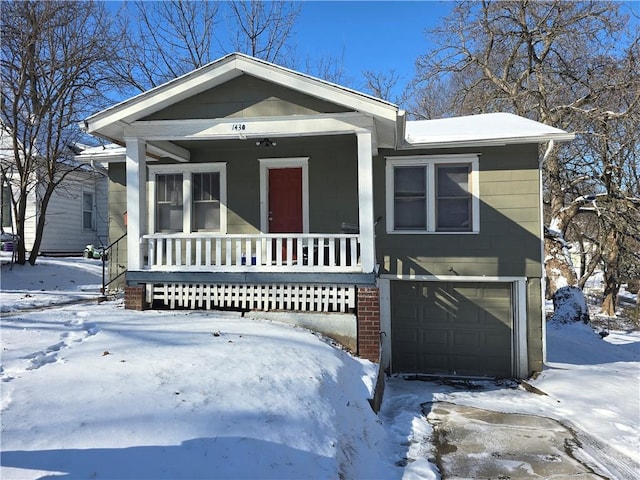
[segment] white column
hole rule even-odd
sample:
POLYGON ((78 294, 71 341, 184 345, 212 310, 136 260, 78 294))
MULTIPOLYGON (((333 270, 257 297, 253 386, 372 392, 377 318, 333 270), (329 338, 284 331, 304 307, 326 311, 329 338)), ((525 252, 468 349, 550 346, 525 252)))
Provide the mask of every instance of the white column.
POLYGON ((359 225, 361 248, 361 261, 363 272, 368 273, 373 272, 375 267, 375 251, 373 197, 373 177, 372 154, 372 134, 368 131, 356 132, 357 140, 358 162, 358 188, 359 210, 359 225))
POLYGON ((127 208, 127 236, 128 270, 140 270, 142 266, 141 237, 146 231, 146 146, 144 141, 138 138, 126 139, 126 186, 127 208))

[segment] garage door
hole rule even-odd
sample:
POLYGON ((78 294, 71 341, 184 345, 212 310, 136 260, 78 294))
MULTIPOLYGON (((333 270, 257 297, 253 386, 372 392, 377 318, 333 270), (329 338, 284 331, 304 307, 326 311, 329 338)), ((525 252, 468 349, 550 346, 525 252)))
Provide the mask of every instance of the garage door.
POLYGON ((508 377, 513 376, 512 359, 513 316, 512 305, 512 285, 508 283, 426 282, 392 281, 391 289, 392 370, 397 373, 418 373, 444 375, 508 377))

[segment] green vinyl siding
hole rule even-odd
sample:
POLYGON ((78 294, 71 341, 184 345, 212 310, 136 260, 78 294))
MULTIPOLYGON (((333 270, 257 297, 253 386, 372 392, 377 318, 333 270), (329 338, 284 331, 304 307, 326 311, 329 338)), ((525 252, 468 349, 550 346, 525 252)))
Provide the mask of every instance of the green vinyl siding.
MULTIPOLYGON (((480 232, 476 234, 465 233, 395 234, 386 233, 384 227, 377 229, 377 251, 383 274, 402 275, 450 275, 455 271, 458 275, 467 276, 485 275, 541 277, 540 202, 537 145, 525 145, 470 150, 454 153, 479 153, 479 165, 480 232)), ((396 158, 401 155, 397 152, 383 152, 374 160, 375 204, 376 212, 384 211, 385 202, 384 168, 386 156, 396 158)), ((443 153, 450 154, 455 152, 420 152, 410 151, 410 155, 443 153)))
POLYGON ((335 104, 319 99, 246 75, 243 75, 228 82, 196 95, 149 115, 145 120, 218 118, 235 117, 249 118, 254 117, 296 115, 306 115, 318 113, 334 113, 343 112, 347 110, 335 104))

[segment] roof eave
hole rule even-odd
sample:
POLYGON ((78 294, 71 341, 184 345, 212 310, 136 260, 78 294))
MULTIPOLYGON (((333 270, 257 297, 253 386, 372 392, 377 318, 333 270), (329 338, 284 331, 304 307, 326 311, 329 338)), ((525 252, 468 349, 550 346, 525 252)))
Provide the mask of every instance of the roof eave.
POLYGON ((574 140, 576 134, 568 133, 559 133, 536 136, 514 137, 509 137, 490 139, 466 140, 460 140, 429 142, 405 142, 400 149, 420 149, 451 148, 476 147, 480 147, 501 146, 519 144, 539 144, 551 141, 558 142, 568 142, 574 140))
POLYGON ((243 74, 251 75, 327 100, 354 110, 370 114, 386 122, 395 122, 398 110, 397 106, 389 102, 298 72, 261 60, 238 53, 233 53, 212 62, 196 70, 108 108, 87 118, 81 125, 85 131, 92 134, 106 137, 118 143, 122 143, 120 127, 172 104, 233 79, 243 74))

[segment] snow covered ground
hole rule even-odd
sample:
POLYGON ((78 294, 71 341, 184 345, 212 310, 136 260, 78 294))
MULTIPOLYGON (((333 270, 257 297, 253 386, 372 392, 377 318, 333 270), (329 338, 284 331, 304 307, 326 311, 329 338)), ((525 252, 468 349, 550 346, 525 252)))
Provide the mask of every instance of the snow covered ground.
POLYGON ((590 435, 612 450, 640 462, 640 336, 637 331, 613 331, 603 340, 585 325, 550 325, 548 329, 548 368, 531 383, 548 395, 530 393, 512 383, 478 382, 474 384, 406 381, 396 377, 388 380, 382 411, 377 417, 368 406, 376 365, 353 357, 320 336, 306 330, 270 321, 248 320, 235 313, 127 311, 119 300, 34 309, 97 295, 101 266, 97 260, 40 258, 35 267, 2 266, 0 282, 2 361, 0 373, 2 429, 0 478, 7 479, 55 478, 250 478, 439 479, 430 442, 431 428, 419 407, 424 402, 440 400, 506 412, 530 413, 558 419, 590 435))

